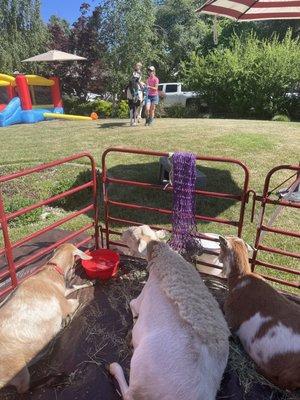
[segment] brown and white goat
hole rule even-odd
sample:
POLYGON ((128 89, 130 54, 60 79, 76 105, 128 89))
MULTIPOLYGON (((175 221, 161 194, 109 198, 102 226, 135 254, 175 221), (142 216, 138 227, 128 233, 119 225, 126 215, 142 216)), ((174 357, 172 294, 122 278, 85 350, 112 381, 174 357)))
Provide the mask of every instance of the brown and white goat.
POLYGON ((83 259, 90 259, 91 257, 82 252, 73 245, 68 243, 62 245, 55 251, 54 255, 43 267, 41 271, 25 280, 10 296, 7 300, 3 302, 0 311, 0 388, 9 384, 15 386, 20 394, 29 390, 30 376, 27 366, 38 360, 48 344, 60 330, 64 319, 73 314, 79 305, 79 301, 75 299, 67 299, 66 296, 74 291, 91 285, 86 284, 67 289, 65 276, 70 272, 74 265, 76 255, 83 259))
POLYGON ((220 238, 221 247, 220 260, 223 264, 224 272, 228 280, 229 292, 224 308, 227 321, 230 328, 240 339, 246 351, 258 366, 261 373, 270 381, 281 388, 293 390, 300 387, 300 306, 288 299, 277 291, 257 274, 251 272, 251 268, 249 264, 247 248, 243 240, 235 237, 220 238))

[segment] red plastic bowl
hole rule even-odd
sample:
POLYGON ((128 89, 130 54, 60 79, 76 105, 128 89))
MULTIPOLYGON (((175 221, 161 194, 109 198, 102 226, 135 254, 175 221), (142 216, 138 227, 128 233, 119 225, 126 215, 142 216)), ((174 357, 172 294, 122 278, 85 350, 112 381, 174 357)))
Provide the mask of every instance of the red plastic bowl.
POLYGON ((115 252, 108 249, 100 249, 91 251, 85 253, 93 257, 91 260, 82 260, 82 265, 88 277, 93 279, 98 278, 102 280, 106 280, 116 275, 118 268, 120 259, 119 254, 115 252))

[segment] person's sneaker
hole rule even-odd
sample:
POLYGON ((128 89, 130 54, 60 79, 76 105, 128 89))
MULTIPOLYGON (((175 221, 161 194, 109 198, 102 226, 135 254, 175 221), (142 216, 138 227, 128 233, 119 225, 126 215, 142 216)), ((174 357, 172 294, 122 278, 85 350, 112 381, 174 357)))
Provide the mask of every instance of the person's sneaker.
POLYGON ((154 119, 155 118, 149 118, 148 125, 151 125, 153 123, 154 119))

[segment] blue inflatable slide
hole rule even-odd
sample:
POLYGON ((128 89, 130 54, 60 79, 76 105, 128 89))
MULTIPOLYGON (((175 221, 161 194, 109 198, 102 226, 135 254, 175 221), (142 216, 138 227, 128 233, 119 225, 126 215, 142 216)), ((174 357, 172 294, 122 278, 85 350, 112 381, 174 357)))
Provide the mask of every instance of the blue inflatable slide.
POLYGON ((14 97, 9 103, 1 113, 0 111, 0 127, 3 127, 8 126, 12 124, 21 123, 22 121, 22 111, 21 107, 20 98, 18 97, 14 97))
POLYGON ((24 123, 32 123, 39 122, 45 120, 44 113, 57 113, 61 114, 64 110, 61 108, 56 108, 52 110, 46 109, 24 110, 21 107, 21 102, 19 97, 14 97, 4 109, 4 110, 0 112, 0 127, 5 127, 13 124, 24 123))

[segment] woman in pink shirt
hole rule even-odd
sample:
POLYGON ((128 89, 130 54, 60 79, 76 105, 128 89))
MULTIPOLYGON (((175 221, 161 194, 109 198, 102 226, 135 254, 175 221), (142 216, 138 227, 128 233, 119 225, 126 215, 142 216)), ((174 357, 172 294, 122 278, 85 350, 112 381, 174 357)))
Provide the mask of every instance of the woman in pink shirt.
POLYGON ((156 105, 159 103, 158 88, 159 80, 157 76, 156 78, 155 71, 155 67, 153 66, 149 66, 147 70, 148 76, 147 82, 146 83, 148 92, 147 95, 145 103, 146 107, 146 121, 145 125, 151 125, 154 119, 156 105))

